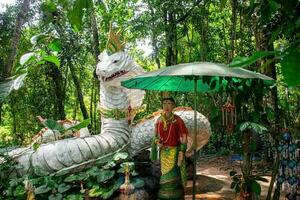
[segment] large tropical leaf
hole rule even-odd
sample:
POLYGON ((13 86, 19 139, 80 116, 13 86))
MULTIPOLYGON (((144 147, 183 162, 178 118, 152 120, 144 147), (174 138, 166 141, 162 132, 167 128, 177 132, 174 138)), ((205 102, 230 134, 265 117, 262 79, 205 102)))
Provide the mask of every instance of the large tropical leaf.
POLYGON ((281 70, 283 74, 285 81, 289 86, 295 86, 300 85, 300 72, 299 68, 300 58, 300 50, 297 48, 288 51, 286 55, 283 58, 281 62, 281 66, 282 66, 281 70))
POLYGON ((88 9, 92 7, 92 1, 90 0, 76 0, 74 4, 73 9, 68 12, 68 17, 75 31, 80 31, 82 26, 82 19, 84 11, 84 9, 88 9))
POLYGON ((55 193, 57 194, 51 194, 48 198, 48 200, 62 200, 63 199, 63 195, 59 193, 55 193))
POLYGON ((46 56, 41 59, 49 62, 50 62, 54 64, 58 67, 60 67, 60 61, 58 57, 56 56, 52 56, 54 55, 50 56, 46 56))
POLYGON ((98 186, 95 186, 91 189, 89 191, 89 196, 92 197, 99 197, 102 193, 103 195, 104 190, 105 189, 101 188, 97 185, 98 186))
POLYGON ((267 129, 267 128, 261 125, 256 123, 250 122, 247 121, 247 122, 242 123, 239 128, 240 131, 242 132, 248 129, 252 130, 257 133, 261 133, 268 130, 267 129))
POLYGON ((35 194, 41 194, 49 192, 52 188, 50 188, 47 184, 43 184, 45 185, 42 185, 36 188, 35 190, 35 194))
POLYGON ((66 129, 66 131, 71 130, 81 130, 79 129, 87 127, 90 123, 90 119, 85 119, 84 121, 80 122, 80 123, 70 127, 66 129))
POLYGON ((128 157, 128 153, 124 152, 119 152, 115 154, 113 158, 115 161, 124 160, 128 157))
POLYGON ((108 170, 103 170, 102 172, 101 170, 97 177, 97 181, 98 183, 102 183, 110 179, 114 176, 115 172, 116 171, 108 170))
POLYGON ((0 82, 0 102, 3 102, 6 97, 14 90, 17 90, 23 86, 23 81, 27 74, 26 73, 21 75, 16 78, 6 82, 0 82))
POLYGON ((234 58, 233 61, 228 65, 231 67, 243 67, 248 66, 254 63, 258 60, 271 55, 275 55, 276 52, 274 51, 258 51, 254 53, 253 54, 253 55, 249 57, 239 57, 239 56, 234 58))
POLYGON ((71 185, 68 185, 64 183, 60 184, 58 187, 58 191, 59 193, 63 193, 67 191, 71 188, 71 185))
POLYGON ((20 65, 23 65, 30 60, 35 58, 36 54, 34 52, 31 52, 27 53, 21 56, 20 61, 20 65))
POLYGON ((44 126, 52 130, 56 130, 60 132, 60 133, 64 133, 65 131, 64 127, 60 124, 54 120, 52 119, 46 119, 43 123, 44 126))

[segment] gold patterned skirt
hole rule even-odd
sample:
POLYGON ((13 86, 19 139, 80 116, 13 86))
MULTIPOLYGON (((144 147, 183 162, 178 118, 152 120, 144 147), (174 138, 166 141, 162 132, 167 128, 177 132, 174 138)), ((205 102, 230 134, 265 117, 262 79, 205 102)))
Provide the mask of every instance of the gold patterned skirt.
POLYGON ((181 171, 177 164, 178 152, 179 152, 178 147, 162 147, 160 151, 161 172, 162 174, 160 180, 160 186, 158 195, 159 199, 184 199, 184 194, 183 187, 181 179, 181 171))

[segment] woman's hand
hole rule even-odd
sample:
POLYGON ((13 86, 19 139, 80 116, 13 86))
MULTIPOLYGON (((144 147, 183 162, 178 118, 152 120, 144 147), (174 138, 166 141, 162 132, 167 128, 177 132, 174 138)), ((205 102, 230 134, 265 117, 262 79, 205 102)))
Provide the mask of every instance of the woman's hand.
POLYGON ((157 145, 160 149, 163 145, 163 143, 162 142, 158 142, 157 145))
POLYGON ((155 142, 158 148, 161 148, 163 145, 162 141, 158 139, 156 140, 155 141, 155 142))

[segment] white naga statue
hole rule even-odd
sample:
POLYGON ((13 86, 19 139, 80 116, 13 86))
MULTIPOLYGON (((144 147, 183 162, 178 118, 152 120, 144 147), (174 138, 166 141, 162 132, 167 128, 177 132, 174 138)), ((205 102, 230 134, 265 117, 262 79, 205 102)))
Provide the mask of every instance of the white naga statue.
MULTIPOLYGON (((152 118, 142 120, 134 125, 130 124, 134 116, 135 112, 142 104, 145 92, 140 90, 127 89, 121 86, 120 82, 134 76, 144 73, 144 70, 134 62, 126 52, 121 51, 110 55, 104 52, 99 56, 99 62, 97 65, 96 73, 100 81, 100 100, 101 122, 101 133, 97 135, 92 135, 83 137, 63 139, 42 144, 35 150, 32 148, 25 148, 15 149, 7 154, 17 161, 17 167, 13 168, 10 176, 22 175, 34 172, 34 167, 38 166, 51 174, 65 171, 66 170, 79 171, 87 167, 91 166, 96 162, 111 156, 120 151, 128 151, 130 156, 134 156, 140 151, 150 147, 154 132, 154 123, 159 114, 154 114, 152 118)), ((210 124, 207 118, 201 114, 197 112, 197 149, 199 149, 207 143, 211 133, 210 124)), ((194 111, 188 108, 179 108, 174 112, 183 119, 190 133, 194 133, 193 132, 194 111)), ((191 156, 191 134, 188 140, 188 147, 187 154, 191 156)))

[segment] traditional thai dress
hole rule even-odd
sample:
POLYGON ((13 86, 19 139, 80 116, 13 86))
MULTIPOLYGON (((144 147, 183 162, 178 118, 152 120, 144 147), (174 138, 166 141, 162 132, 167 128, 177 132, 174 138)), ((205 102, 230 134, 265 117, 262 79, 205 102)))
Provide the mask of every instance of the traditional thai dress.
MULTIPOLYGON (((179 168, 177 164, 178 160, 178 154, 181 149, 181 144, 180 137, 183 137, 184 134, 187 134, 187 129, 182 119, 178 115, 173 115, 171 119, 167 121, 161 119, 165 117, 162 115, 158 120, 156 124, 156 129, 157 133, 155 141, 159 140, 163 145, 160 149, 160 154, 161 174, 159 191, 158 196, 159 199, 184 199, 184 192, 183 187, 186 181, 186 177, 185 164, 184 160, 179 168)), ((153 151, 157 150, 152 148, 152 152, 153 151)))

